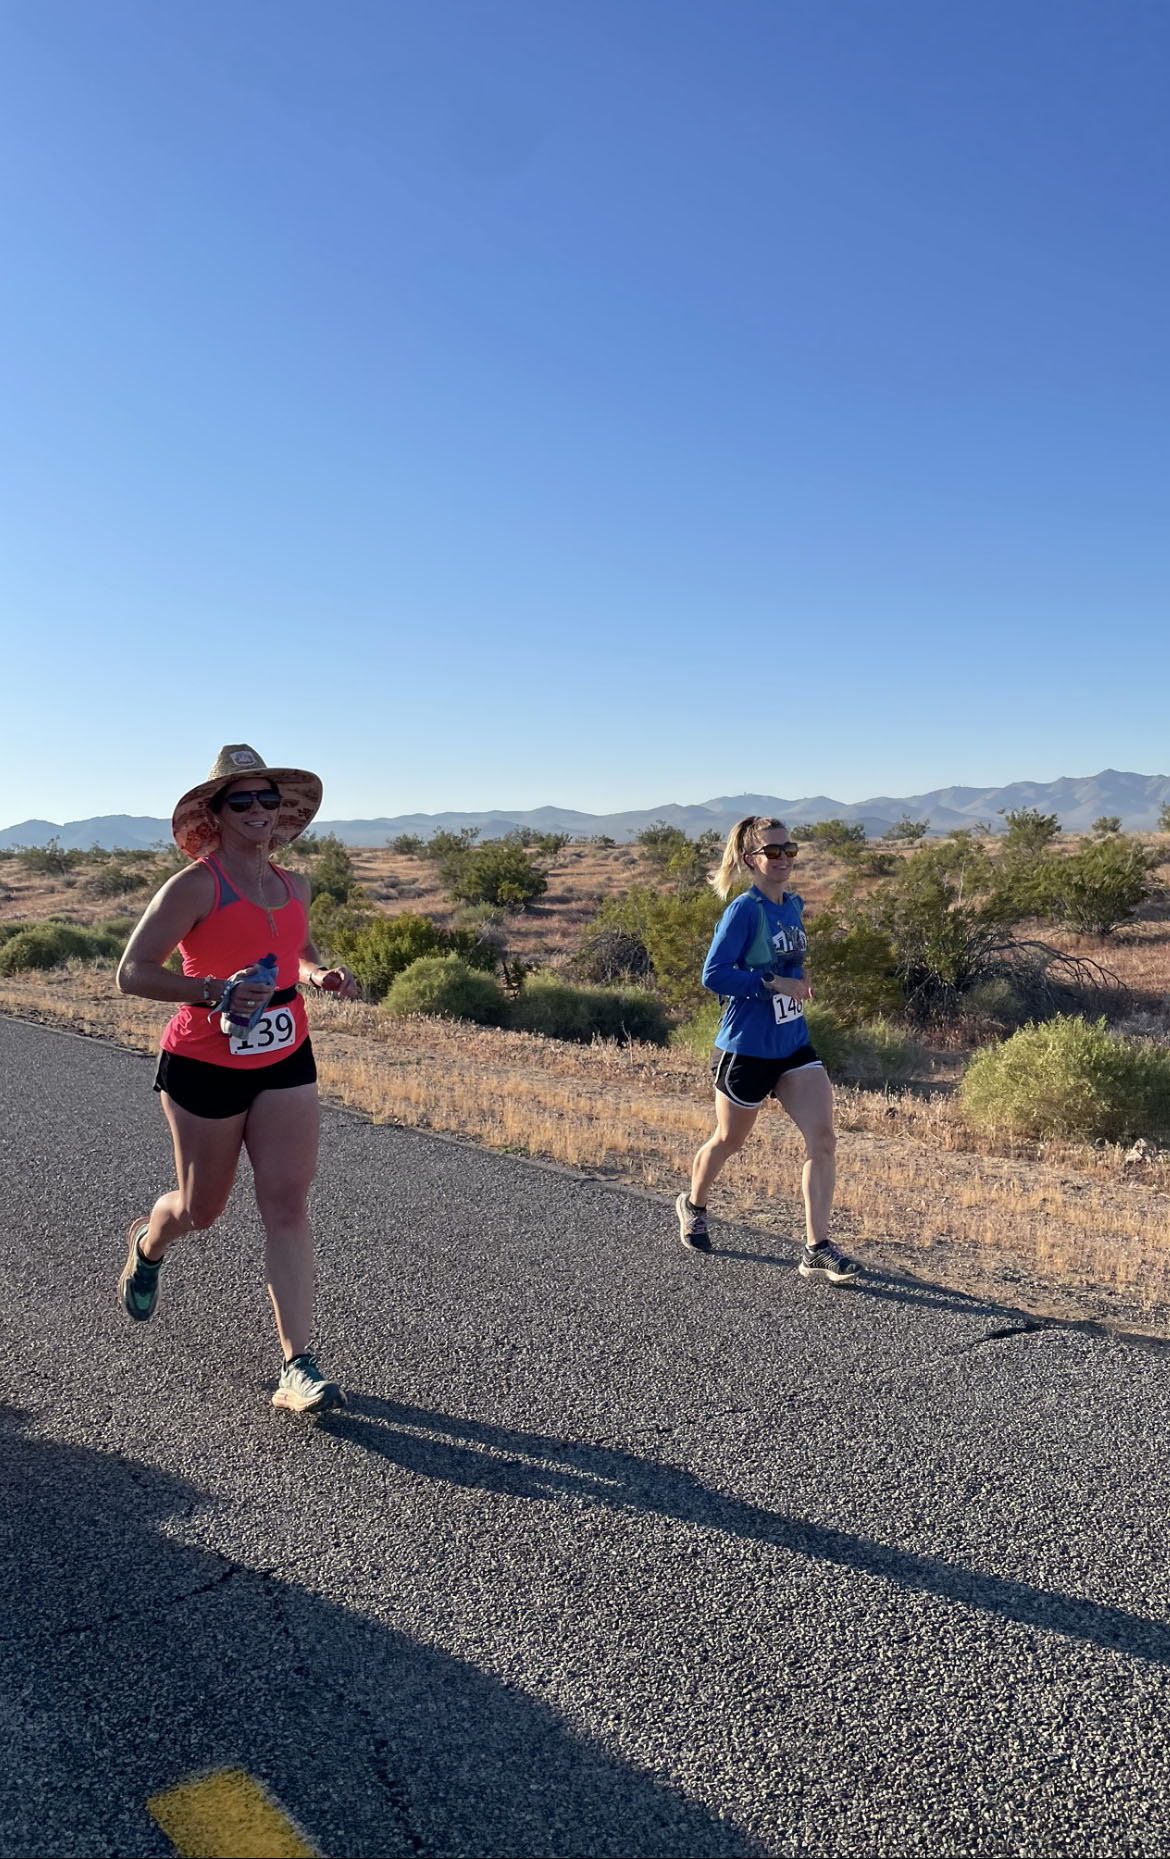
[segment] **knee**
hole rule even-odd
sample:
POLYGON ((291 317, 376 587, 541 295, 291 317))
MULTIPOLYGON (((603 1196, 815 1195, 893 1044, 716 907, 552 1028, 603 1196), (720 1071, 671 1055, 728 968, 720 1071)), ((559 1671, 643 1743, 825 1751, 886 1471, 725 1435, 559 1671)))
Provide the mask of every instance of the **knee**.
POLYGON ((226 1204, 226 1197, 214 1198, 198 1194, 185 1203, 182 1216, 187 1231, 201 1231, 209 1229, 218 1219, 222 1213, 226 1204))
POLYGON ((298 1187, 258 1193, 257 1200, 263 1224, 268 1231, 297 1226, 307 1217, 308 1191, 298 1187))
POLYGON ((819 1129, 809 1132, 805 1139, 807 1154, 810 1160, 832 1162, 835 1158, 837 1146, 837 1137, 831 1125, 827 1125, 819 1129))

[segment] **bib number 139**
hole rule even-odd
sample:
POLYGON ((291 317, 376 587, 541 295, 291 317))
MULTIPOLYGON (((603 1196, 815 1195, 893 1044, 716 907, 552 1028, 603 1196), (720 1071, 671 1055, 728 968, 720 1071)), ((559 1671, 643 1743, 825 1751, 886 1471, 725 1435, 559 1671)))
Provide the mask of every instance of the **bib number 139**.
POLYGON ((230 1040, 230 1050, 233 1056, 251 1057, 265 1054, 291 1046, 294 1042, 296 1029, 292 1012, 286 1008, 281 1008, 263 1015, 245 1036, 233 1035, 230 1040))

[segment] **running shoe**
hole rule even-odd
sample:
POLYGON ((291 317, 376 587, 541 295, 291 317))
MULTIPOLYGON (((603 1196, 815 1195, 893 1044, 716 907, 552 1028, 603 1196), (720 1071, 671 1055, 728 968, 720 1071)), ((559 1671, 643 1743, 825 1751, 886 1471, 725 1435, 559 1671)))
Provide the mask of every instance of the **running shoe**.
POLYGON ((860 1267, 830 1243, 826 1242, 817 1247, 805 1246, 798 1268, 800 1275, 807 1277, 822 1277, 835 1284, 852 1282, 860 1276, 860 1267))
POLYGON ((690 1250, 710 1252, 711 1246, 706 1209, 695 1208, 690 1202, 685 1191, 677 1197, 675 1205, 679 1223, 681 1243, 690 1250))
POLYGON ((127 1232, 129 1248, 126 1264, 119 1279, 118 1290, 119 1299, 130 1318, 135 1321, 147 1321, 153 1316, 158 1301, 158 1278, 162 1260, 153 1262, 143 1257, 139 1250, 139 1244, 149 1230, 149 1220, 139 1216, 131 1222, 127 1232))
POLYGON ((304 1351, 284 1364, 275 1393, 272 1397, 272 1404, 296 1412, 322 1412, 345 1405, 344 1395, 338 1385, 329 1381, 322 1375, 313 1355, 304 1351))

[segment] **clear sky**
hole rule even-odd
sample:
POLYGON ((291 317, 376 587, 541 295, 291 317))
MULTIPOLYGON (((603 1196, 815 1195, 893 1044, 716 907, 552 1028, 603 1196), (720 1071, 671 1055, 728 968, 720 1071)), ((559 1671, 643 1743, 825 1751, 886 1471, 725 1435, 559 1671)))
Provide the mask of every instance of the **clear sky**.
POLYGON ((232 739, 323 774, 327 817, 553 803, 598 811, 745 791, 840 797, 1169 765, 1170 9, 1163 0, 151 0, 2 0, 0 131, 0 821, 165 811, 232 739))

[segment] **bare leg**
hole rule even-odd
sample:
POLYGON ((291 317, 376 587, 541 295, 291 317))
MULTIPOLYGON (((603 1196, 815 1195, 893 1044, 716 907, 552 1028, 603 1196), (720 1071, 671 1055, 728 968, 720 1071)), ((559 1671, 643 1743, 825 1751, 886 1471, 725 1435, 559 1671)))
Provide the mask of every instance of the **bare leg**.
POLYGON ((692 1206, 706 1207, 708 1194, 727 1160, 741 1149, 752 1129, 759 1114, 759 1106, 748 1109, 738 1106, 717 1090, 715 1097, 717 1125, 715 1132, 699 1150, 693 1160, 690 1196, 692 1206))
POLYGON ((827 1240, 835 1183, 835 1141, 831 1084, 823 1067, 810 1067, 782 1075, 775 1092, 784 1109, 796 1124, 804 1139, 807 1157, 802 1174, 802 1187, 805 1206, 808 1244, 814 1246, 827 1240))
POLYGON ((232 1189, 244 1132, 245 1114, 217 1120, 190 1114, 163 1092, 161 1101, 172 1135, 178 1187, 160 1196, 151 1212, 148 1234, 139 1244, 139 1252, 150 1261, 161 1260, 175 1239, 188 1232, 208 1228, 222 1213, 232 1189))
POLYGON ((286 1361, 308 1349, 311 1340, 314 1296, 314 1254, 306 1201, 317 1165, 319 1113, 316 1083, 261 1092, 248 1113, 244 1138, 253 1167, 256 1197, 266 1233, 266 1271, 278 1332, 286 1361))

